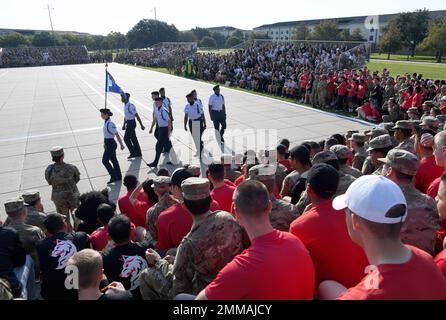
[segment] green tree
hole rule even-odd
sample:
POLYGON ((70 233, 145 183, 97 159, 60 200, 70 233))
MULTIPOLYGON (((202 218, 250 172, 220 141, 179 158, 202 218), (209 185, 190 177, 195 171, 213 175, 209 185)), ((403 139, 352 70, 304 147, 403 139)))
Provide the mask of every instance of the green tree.
POLYGON ((396 52, 401 49, 403 44, 402 41, 402 36, 397 24, 395 20, 391 20, 385 29, 383 34, 380 40, 380 50, 383 52, 388 53, 388 61, 390 58, 390 54, 396 52))
POLYGON ((311 33, 311 30, 303 23, 302 23, 294 29, 294 33, 293 40, 307 40, 311 33))
POLYGON ((13 32, 0 37, 0 47, 12 47, 27 46, 31 43, 30 38, 16 32, 13 32))
POLYGON ((341 40, 341 30, 339 29, 337 21, 333 20, 326 20, 328 21, 323 21, 315 27, 313 31, 310 36, 311 41, 312 40, 321 40, 334 41, 341 40))
MULTIPOLYGON (((126 48, 128 47, 127 38, 125 35, 119 32, 114 32, 112 31, 105 37, 104 42, 109 48, 107 49, 121 49, 126 48)), ((108 48, 104 48, 102 49, 106 49, 108 48)))
POLYGON ((227 39, 226 43, 226 47, 231 48, 243 42, 243 40, 237 37, 231 36, 227 39))
POLYGON ((204 36, 206 37, 203 37, 199 44, 201 48, 202 47, 210 48, 214 48, 218 45, 217 44, 215 40, 215 39, 209 36, 204 36))
POLYGON ((430 17, 427 8, 422 10, 417 10, 413 12, 400 13, 396 18, 396 23, 401 34, 402 39, 404 44, 408 46, 411 56, 415 56, 415 50, 418 44, 421 43, 427 34, 430 17))
POLYGON ((136 24, 127 34, 128 44, 130 49, 139 48, 143 48, 148 47, 161 42, 173 42, 178 41, 178 36, 179 32, 177 28, 173 25, 169 25, 165 22, 160 21, 156 20, 147 19, 143 19, 136 24))
POLYGON ((183 31, 179 33, 179 37, 178 40, 182 42, 197 42, 198 39, 192 31, 183 31))
POLYGON ((56 39, 53 39, 53 35, 48 32, 44 31, 45 32, 36 33, 33 38, 32 41, 32 45, 36 47, 47 47, 55 45, 56 39))
POLYGON ((230 36, 233 37, 238 38, 243 40, 245 38, 244 33, 240 30, 238 29, 234 31, 230 36))
POLYGON ((205 36, 211 37, 211 34, 208 29, 197 27, 195 27, 195 28, 191 30, 198 40, 199 41, 201 41, 205 36))
POLYGON ((427 36, 420 45, 420 49, 427 51, 436 51, 437 55, 437 62, 441 64, 443 53, 446 49, 446 17, 442 17, 430 25, 429 27, 427 36))
POLYGON ((211 37, 215 40, 216 44, 216 47, 221 48, 223 48, 225 45, 226 41, 226 37, 222 34, 217 32, 213 32, 211 35, 211 37))

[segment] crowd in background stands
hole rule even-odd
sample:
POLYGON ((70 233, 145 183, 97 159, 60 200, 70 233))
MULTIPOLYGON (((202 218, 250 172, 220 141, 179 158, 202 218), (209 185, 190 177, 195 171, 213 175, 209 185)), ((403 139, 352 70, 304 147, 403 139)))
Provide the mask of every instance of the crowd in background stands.
POLYGON ((108 51, 95 51, 93 52, 89 52, 89 58, 91 63, 109 63, 113 62, 113 56, 112 52, 108 51))
POLYGON ((7 48, 3 48, 0 53, 0 67, 18 67, 41 66, 56 65, 79 64, 89 63, 89 58, 87 48, 84 46, 71 46, 67 47, 29 47, 7 48))
POLYGON ((186 60, 195 56, 196 50, 181 46, 167 45, 169 46, 159 46, 145 50, 135 51, 128 51, 124 53, 118 53, 114 62, 136 65, 150 67, 156 67, 167 68, 176 74, 181 74, 184 63, 186 60))

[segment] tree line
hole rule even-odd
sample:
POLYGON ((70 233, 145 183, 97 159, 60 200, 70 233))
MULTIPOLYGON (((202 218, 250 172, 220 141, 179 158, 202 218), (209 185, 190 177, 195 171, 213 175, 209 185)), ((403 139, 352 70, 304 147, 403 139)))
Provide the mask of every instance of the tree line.
POLYGON ((435 54, 437 58, 437 62, 441 62, 444 51, 446 51, 446 16, 433 21, 430 20, 429 14, 428 10, 424 9, 413 12, 401 13, 391 20, 386 27, 380 41, 380 51, 388 54, 388 60, 391 53, 396 53, 405 48, 408 48, 408 56, 414 56, 417 50, 427 53, 435 54))

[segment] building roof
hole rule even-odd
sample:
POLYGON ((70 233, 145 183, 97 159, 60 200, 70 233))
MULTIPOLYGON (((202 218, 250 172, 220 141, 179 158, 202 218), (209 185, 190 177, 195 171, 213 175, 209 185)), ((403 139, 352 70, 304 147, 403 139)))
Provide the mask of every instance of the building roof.
MULTIPOLYGON (((340 24, 360 23, 365 20, 369 16, 355 16, 353 17, 344 17, 321 19, 304 20, 294 21, 280 22, 271 24, 267 24, 254 28, 254 30, 285 27, 300 25, 299 24, 303 23, 308 26, 309 25, 319 25, 322 21, 335 20, 340 24)), ((430 11, 431 19, 435 19, 439 17, 446 16, 446 10, 438 10, 436 11, 430 11)), ((386 23, 398 14, 385 14, 383 15, 379 15, 379 21, 382 23, 386 23)))

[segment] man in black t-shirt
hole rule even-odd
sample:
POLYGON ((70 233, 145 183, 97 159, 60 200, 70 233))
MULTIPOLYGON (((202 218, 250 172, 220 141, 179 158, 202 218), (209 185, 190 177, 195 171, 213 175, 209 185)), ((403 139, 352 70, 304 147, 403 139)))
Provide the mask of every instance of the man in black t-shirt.
POLYGON ((69 259, 78 251, 90 247, 90 243, 89 236, 83 232, 79 232, 67 233, 67 225, 64 216, 57 214, 49 214, 45 221, 45 227, 50 236, 38 243, 36 247, 39 258, 41 271, 41 294, 44 299, 49 300, 77 300, 77 290, 66 288, 65 283, 66 276, 65 269, 69 259))
POLYGON ((131 291, 136 297, 140 298, 139 287, 139 277, 142 271, 147 268, 147 262, 145 258, 145 252, 147 247, 143 245, 131 242, 130 237, 131 228, 129 219, 122 214, 111 219, 108 225, 108 233, 115 245, 114 247, 108 250, 103 253, 103 260, 104 272, 109 282, 119 282, 123 284, 126 290, 131 291))

